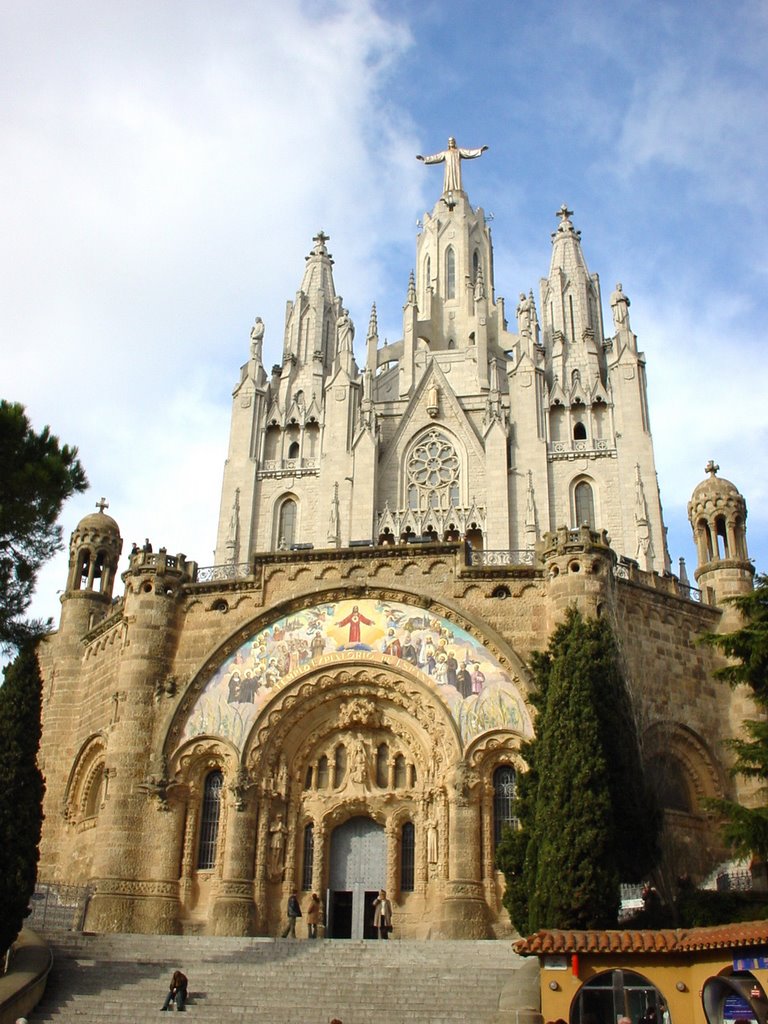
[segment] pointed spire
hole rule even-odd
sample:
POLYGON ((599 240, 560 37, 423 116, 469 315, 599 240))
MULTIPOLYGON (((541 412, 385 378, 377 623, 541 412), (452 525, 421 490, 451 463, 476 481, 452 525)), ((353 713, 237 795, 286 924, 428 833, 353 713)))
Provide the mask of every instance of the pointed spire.
POLYGON ((378 337, 378 328, 376 302, 372 303, 367 336, 369 338, 374 337, 378 337))
POLYGON ((409 281, 407 297, 407 305, 416 305, 416 291, 414 271, 412 269, 409 277, 409 281))

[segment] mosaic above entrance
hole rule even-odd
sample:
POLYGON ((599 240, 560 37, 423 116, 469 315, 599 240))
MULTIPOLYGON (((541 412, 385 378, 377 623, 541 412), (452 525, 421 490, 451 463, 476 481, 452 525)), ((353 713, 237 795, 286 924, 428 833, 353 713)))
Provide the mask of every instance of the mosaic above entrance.
POLYGON ((396 659, 415 675, 427 682, 452 713, 465 743, 482 732, 503 727, 527 737, 532 735, 531 721, 515 679, 500 664, 491 652, 457 625, 433 613, 412 606, 389 601, 363 600, 323 604, 285 616, 248 639, 223 663, 203 689, 188 717, 182 740, 205 734, 226 738, 242 750, 252 724, 260 710, 282 683, 302 668, 318 661, 332 668, 333 655, 344 652, 347 667, 350 653, 361 652, 361 658, 388 661, 396 659))

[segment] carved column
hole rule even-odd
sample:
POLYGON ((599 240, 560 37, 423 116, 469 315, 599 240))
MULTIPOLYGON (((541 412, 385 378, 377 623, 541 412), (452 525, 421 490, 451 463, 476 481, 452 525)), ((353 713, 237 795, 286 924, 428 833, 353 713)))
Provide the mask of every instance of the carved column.
POLYGON ((480 794, 471 773, 461 762, 455 769, 448 795, 448 880, 445 885, 441 931, 444 938, 478 939, 491 937, 488 911, 481 875, 480 830, 480 794))
POLYGON ((253 873, 252 840, 255 830, 257 811, 257 804, 254 798, 245 803, 240 802, 243 798, 236 795, 234 805, 229 809, 228 822, 222 861, 222 873, 211 915, 211 932, 217 935, 249 935, 255 933, 256 917, 253 893, 253 873))

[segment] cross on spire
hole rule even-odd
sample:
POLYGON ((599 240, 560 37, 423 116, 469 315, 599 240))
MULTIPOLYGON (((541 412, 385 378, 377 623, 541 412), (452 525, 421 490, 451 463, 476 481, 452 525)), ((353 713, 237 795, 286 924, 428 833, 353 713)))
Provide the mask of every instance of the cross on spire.
POLYGON ((326 255, 327 251, 325 243, 330 240, 330 236, 326 235, 322 228, 313 238, 313 242, 316 243, 313 251, 315 254, 326 255))
POLYGON ((100 513, 104 513, 105 509, 109 507, 109 504, 104 497, 101 497, 99 501, 95 504, 100 513))
POLYGON ((568 220, 572 216, 574 211, 569 209, 565 203, 563 203, 558 211, 556 211, 556 216, 558 216, 563 220, 568 220))
POLYGON ((719 470, 720 469, 719 465, 714 462, 711 458, 705 466, 705 471, 714 477, 719 470))

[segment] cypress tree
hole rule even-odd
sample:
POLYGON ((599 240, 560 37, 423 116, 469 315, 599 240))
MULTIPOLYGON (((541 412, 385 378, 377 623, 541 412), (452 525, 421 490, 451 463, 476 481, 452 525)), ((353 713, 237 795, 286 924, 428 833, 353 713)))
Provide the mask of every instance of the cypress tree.
POLYGON ((536 688, 532 699, 538 711, 535 737, 523 752, 532 768, 522 780, 516 811, 522 829, 502 846, 499 863, 508 880, 507 908, 519 929, 604 927, 615 924, 619 907, 619 882, 639 880, 655 863, 660 820, 645 784, 633 714, 613 635, 605 620, 586 620, 573 608, 552 636, 547 651, 531 659, 536 688))
POLYGON ((41 695, 42 685, 36 654, 32 643, 22 646, 14 662, 5 668, 3 684, 0 688, 0 955, 4 954, 16 937, 26 916, 35 885, 42 821, 43 776, 36 762, 41 733, 41 695))

